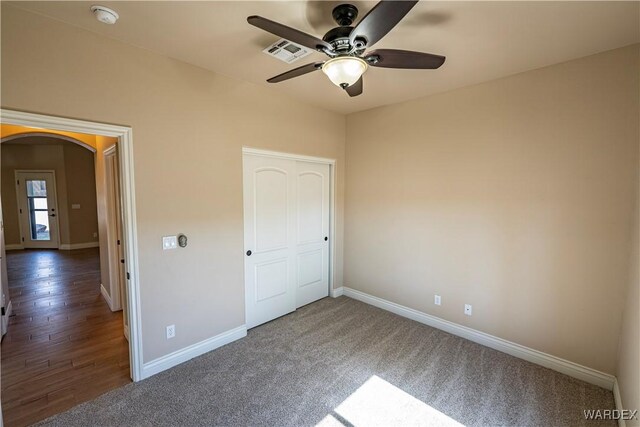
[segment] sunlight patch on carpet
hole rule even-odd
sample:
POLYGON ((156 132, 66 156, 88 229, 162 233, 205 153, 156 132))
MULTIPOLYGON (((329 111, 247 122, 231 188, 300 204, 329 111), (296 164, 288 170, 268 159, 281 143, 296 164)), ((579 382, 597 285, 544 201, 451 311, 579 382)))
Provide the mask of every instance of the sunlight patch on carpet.
POLYGON ((356 426, 429 426, 458 427, 462 424, 379 377, 374 375, 369 379, 335 409, 332 413, 327 415, 317 426, 321 427, 356 426))

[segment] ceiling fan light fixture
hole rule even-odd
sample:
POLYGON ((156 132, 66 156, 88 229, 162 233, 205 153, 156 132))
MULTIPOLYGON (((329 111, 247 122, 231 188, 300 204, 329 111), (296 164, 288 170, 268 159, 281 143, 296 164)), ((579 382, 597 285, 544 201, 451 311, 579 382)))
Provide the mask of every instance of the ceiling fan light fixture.
POLYGON ((367 69, 369 65, 362 59, 357 57, 347 56, 333 58, 324 63, 321 69, 335 85, 344 89, 357 82, 367 69))

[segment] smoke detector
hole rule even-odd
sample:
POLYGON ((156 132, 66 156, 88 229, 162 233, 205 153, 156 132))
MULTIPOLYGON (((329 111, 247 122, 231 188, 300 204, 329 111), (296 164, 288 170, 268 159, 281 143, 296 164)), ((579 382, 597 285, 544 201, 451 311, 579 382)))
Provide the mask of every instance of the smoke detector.
POLYGON ((103 23, 112 25, 116 23, 119 18, 118 13, 111 9, 104 6, 99 5, 91 6, 91 12, 95 15, 96 19, 103 23))

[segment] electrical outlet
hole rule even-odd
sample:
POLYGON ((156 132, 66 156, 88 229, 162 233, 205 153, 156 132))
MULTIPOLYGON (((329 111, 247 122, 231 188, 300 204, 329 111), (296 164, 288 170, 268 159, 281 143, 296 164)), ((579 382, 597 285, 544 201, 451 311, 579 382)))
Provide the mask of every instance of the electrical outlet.
POLYGON ((166 338, 169 339, 175 337, 175 325, 170 325, 166 327, 166 338))
POLYGON ((440 306, 441 304, 441 296, 439 295, 435 295, 434 298, 434 304, 440 306))
POLYGON ((464 314, 468 316, 471 316, 472 314, 472 305, 468 304, 465 304, 464 310, 464 314))
POLYGON ((98 237, 98 233, 96 232, 94 232, 93 235, 94 238, 97 238, 98 237))

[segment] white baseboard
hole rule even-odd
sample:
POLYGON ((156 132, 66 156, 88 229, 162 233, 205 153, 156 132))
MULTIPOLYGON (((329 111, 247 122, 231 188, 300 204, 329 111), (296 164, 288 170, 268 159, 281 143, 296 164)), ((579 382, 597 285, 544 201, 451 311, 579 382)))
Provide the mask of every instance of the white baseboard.
POLYGON ((331 297, 336 298, 343 295, 344 293, 344 287, 337 287, 339 288, 332 289, 331 292, 331 297))
POLYGON ((59 247, 60 250, 69 250, 82 249, 99 247, 99 242, 97 241, 95 242, 90 242, 71 244, 60 244, 59 247))
POLYGON ((2 324, 0 328, 1 329, 0 333, 0 337, 7 333, 9 319, 12 314, 12 302, 10 299, 5 310, 5 315, 2 319, 2 324))
POLYGON ((101 284, 100 286, 100 290, 103 297, 107 303, 110 309, 112 309, 112 302, 111 298, 108 293, 105 287, 101 284))
POLYGON ((433 327, 491 348, 548 368, 612 391, 616 380, 615 376, 571 362, 567 360, 505 340, 477 330, 464 326, 379 298, 351 288, 344 287, 344 295, 413 320, 433 327))
MULTIPOLYGON (((624 409, 621 397, 619 386, 617 379, 614 382, 613 388, 613 392, 615 404, 616 409, 621 411, 624 409)), ((618 426, 621 427, 626 427, 626 422, 621 416, 618 420, 618 426)))
POLYGON ((5 250, 9 251, 10 250, 23 250, 24 248, 22 244, 5 244, 5 250))
POLYGON ((180 364, 198 356, 216 349, 222 346, 247 336, 247 327, 244 325, 238 327, 174 352, 156 359, 143 365, 142 372, 142 379, 148 378, 156 374, 180 364))

